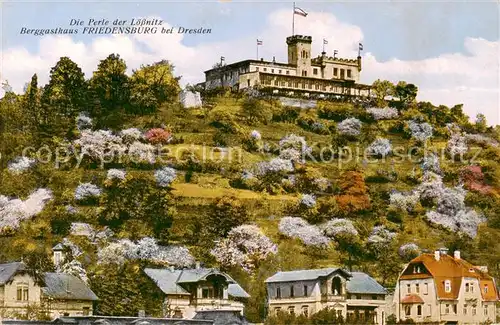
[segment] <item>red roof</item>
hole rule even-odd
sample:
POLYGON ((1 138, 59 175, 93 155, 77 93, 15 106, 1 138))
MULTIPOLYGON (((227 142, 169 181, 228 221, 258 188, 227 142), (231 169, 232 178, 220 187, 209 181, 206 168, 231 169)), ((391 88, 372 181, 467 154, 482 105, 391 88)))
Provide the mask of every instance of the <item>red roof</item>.
POLYGON ((416 294, 409 294, 405 296, 401 301, 402 304, 420 304, 424 303, 423 299, 418 295, 416 294))
MULTIPOLYGON (((498 301, 498 295, 493 278, 481 270, 477 267, 462 259, 457 259, 452 256, 445 254, 441 254, 439 261, 435 259, 434 254, 422 254, 411 261, 408 267, 423 263, 423 264, 433 278, 437 288, 437 294, 439 299, 457 299, 463 278, 469 277, 478 279, 481 287, 482 298, 486 301, 498 301), (449 280, 452 286, 452 290, 446 293, 444 284, 446 280, 449 280), (486 285, 489 289, 486 293, 483 289, 486 285)), ((430 276, 423 274, 403 274, 400 279, 416 279, 430 276)))

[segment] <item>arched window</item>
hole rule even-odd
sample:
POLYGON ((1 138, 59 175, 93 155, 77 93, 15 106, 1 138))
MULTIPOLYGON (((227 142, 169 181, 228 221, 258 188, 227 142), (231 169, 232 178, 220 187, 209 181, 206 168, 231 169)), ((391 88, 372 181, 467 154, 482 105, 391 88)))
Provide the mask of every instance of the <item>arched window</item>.
POLYGON ((449 293, 450 291, 451 293, 451 281, 449 280, 445 280, 444 284, 445 288, 445 292, 449 293))
POLYGON ((420 316, 422 315, 422 307, 423 306, 419 305, 417 307, 417 315, 420 316))
POLYGON ((342 295, 342 283, 340 278, 338 277, 334 277, 332 283, 332 293, 335 295, 342 295))

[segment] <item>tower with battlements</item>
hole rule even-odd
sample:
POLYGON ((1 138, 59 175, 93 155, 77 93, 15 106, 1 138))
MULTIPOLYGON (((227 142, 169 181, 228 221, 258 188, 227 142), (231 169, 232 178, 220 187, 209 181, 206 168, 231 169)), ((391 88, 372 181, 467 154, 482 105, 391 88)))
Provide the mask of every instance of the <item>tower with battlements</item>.
POLYGON ((286 42, 288 46, 288 64, 296 66, 297 75, 306 77, 311 75, 311 49, 312 37, 310 36, 295 35, 293 36, 287 37, 286 42))

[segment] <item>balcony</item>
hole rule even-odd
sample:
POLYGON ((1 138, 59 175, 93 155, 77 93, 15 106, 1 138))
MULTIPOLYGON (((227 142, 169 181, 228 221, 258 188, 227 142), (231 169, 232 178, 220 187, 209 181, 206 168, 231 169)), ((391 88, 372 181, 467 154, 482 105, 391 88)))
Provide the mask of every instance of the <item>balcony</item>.
POLYGON ((321 296, 321 302, 333 302, 346 301, 346 296, 344 295, 339 295, 325 294, 321 296))
POLYGON ((192 304, 195 306, 195 311, 206 310, 216 310, 220 309, 227 310, 241 311, 243 308, 243 304, 239 302, 226 299, 210 298, 202 298, 200 299, 193 300, 192 304))

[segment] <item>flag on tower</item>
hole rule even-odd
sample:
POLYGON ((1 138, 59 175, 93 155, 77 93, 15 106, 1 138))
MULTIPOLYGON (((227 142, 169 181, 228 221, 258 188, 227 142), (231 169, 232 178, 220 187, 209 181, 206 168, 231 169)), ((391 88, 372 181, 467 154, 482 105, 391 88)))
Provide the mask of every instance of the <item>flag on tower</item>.
POLYGON ((323 39, 323 44, 326 45, 328 44, 328 41, 325 39, 323 39))
POLYGON ((294 7, 294 14, 295 14, 305 17, 309 14, 302 9, 297 7, 294 7))
POLYGON ((361 43, 359 43, 359 50, 363 50, 363 44, 361 43))
POLYGON ((263 45, 263 41, 262 40, 258 40, 257 38, 257 45, 263 45))

